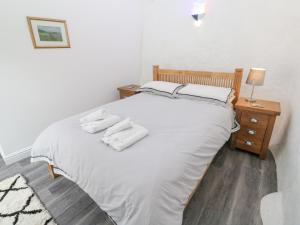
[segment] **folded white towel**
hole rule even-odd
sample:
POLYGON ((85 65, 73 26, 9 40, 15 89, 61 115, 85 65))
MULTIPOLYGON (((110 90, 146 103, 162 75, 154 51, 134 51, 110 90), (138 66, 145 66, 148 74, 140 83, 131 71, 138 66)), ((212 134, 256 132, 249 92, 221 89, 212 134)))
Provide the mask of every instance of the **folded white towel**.
POLYGON ((113 115, 109 115, 109 116, 102 120, 95 121, 87 123, 81 124, 81 128, 85 131, 89 133, 95 133, 103 130, 107 128, 112 126, 117 123, 121 120, 119 116, 113 115))
POLYGON ((109 116, 109 113, 104 109, 100 109, 85 116, 80 119, 80 123, 82 124, 84 123, 88 123, 93 121, 102 120, 109 116))
POLYGON ((108 144, 116 150, 119 151, 121 151, 130 146, 134 144, 142 139, 146 136, 148 135, 149 131, 143 127, 135 124, 134 124, 131 126, 133 127, 114 134, 106 138, 101 139, 107 144, 108 144))
POLYGON ((108 137, 114 134, 127 129, 132 128, 133 123, 132 122, 130 119, 131 118, 128 118, 118 123, 107 129, 105 133, 104 134, 104 138, 108 137))

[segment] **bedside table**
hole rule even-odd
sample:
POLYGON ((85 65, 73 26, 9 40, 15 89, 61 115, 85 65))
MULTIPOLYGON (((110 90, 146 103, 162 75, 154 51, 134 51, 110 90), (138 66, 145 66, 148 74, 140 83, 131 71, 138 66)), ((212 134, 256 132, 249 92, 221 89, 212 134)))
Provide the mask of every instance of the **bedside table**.
POLYGON ((247 102, 245 98, 239 98, 239 99, 234 108, 235 108, 237 114, 236 116, 237 120, 241 126, 241 128, 238 132, 234 133, 231 139, 231 146, 234 150, 236 148, 251 152, 259 155, 261 159, 266 159, 269 144, 272 134, 276 118, 278 116, 281 114, 280 103, 271 101, 259 100, 254 103, 247 102))
POLYGON ((120 95, 120 99, 122 99, 128 97, 129 97, 138 93, 139 93, 138 90, 140 87, 141 86, 137 85, 131 84, 133 85, 122 86, 124 87, 119 87, 118 90, 120 95))

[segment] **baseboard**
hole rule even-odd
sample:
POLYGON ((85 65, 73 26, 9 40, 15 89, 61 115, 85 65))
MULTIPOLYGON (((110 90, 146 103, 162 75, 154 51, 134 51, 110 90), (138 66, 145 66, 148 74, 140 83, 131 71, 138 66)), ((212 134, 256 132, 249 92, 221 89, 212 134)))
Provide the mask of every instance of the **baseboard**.
POLYGON ((3 159, 4 157, 4 152, 2 146, 0 144, 0 155, 3 159))
POLYGON ((6 156, 2 150, 2 156, 4 161, 6 165, 9 165, 25 158, 26 158, 30 157, 31 153, 31 149, 32 147, 31 146, 27 147, 13 153, 7 155, 6 156))

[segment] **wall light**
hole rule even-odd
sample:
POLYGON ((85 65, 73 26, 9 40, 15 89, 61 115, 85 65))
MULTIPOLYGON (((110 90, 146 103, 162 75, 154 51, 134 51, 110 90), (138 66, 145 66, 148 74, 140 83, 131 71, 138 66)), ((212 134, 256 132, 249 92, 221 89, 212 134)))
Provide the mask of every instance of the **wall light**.
POLYGON ((198 27, 202 24, 202 20, 206 14, 206 4, 204 0, 194 0, 191 13, 195 21, 194 25, 198 27))

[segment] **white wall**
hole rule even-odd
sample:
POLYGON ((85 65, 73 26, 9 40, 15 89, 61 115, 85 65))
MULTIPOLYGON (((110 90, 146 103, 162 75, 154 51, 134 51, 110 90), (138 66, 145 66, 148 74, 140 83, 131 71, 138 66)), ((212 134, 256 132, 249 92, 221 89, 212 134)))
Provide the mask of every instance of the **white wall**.
MULTIPOLYGON (((299 103, 300 95, 300 67, 299 63, 300 55, 300 47, 298 43, 300 38, 300 27, 295 25, 293 35, 294 40, 291 44, 290 52, 291 56, 290 60, 293 73, 292 85, 289 91, 290 97, 290 102, 291 116, 288 124, 286 128, 286 132, 283 143, 275 153, 276 160, 279 185, 279 189, 282 193, 283 199, 283 206, 285 218, 284 217, 285 222, 284 225, 291 225, 300 224, 300 196, 299 192, 300 188, 300 116, 300 107, 299 103)), ((294 12, 295 21, 300 21, 300 14, 296 12, 296 6, 294 12)))
POLYGON ((296 88, 292 89, 291 96, 291 104, 292 114, 290 119, 288 128, 286 130, 286 135, 285 139, 283 143, 275 154, 277 166, 278 182, 280 192, 282 192, 283 202, 284 215, 285 215, 284 221, 285 221, 284 225, 295 225, 300 223, 300 197, 299 193, 300 187, 300 130, 299 126, 300 122, 300 107, 298 103, 300 96, 300 91, 299 87, 300 83, 300 67, 297 73, 298 78, 294 80, 296 88))
POLYGON ((0 0, 0 7, 0 107, 0 142, 4 151, 7 155, 32 144, 37 135, 52 122, 97 106, 118 98, 116 88, 120 85, 138 82, 140 74, 140 67, 142 24, 142 4, 140 0, 118 0, 112 1, 82 0, 78 1, 64 0, 45 0, 41 1, 33 0, 22 1, 12 0, 0 0), (34 16, 67 19, 72 49, 33 49, 26 21, 26 16, 34 16))

